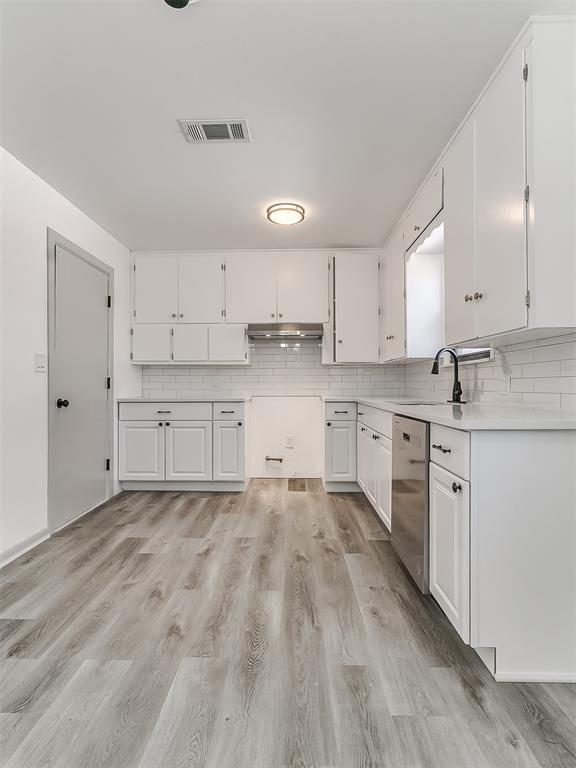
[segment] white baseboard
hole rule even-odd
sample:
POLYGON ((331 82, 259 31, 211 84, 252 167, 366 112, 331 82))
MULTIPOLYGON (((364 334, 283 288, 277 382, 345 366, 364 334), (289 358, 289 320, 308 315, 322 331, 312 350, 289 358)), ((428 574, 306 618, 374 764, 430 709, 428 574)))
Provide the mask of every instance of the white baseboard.
POLYGON ((495 677, 496 681, 501 682, 526 683, 576 683, 576 672, 558 673, 542 673, 530 672, 526 673, 516 672, 511 673, 501 672, 496 672, 495 677))
POLYGON ((1 552, 0 555, 0 569, 11 562, 35 547, 50 537, 49 529, 46 527, 24 540, 1 552))
POLYGON ((327 493, 362 493, 360 486, 355 482, 343 482, 323 481, 324 488, 327 493))

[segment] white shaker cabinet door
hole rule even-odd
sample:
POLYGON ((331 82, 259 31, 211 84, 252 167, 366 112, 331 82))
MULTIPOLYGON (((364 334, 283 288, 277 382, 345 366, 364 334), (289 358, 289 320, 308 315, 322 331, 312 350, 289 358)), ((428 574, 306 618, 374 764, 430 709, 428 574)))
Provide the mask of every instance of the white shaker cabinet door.
POLYGON ((325 252, 309 251, 279 252, 278 257, 278 322, 328 323, 328 258, 325 252))
POLYGON ((366 492, 367 475, 368 469, 369 455, 368 451, 369 447, 368 442, 368 436, 370 433, 367 427, 358 422, 357 427, 357 480, 358 484, 363 491, 366 492))
POLYGON ((223 313, 225 299, 224 292, 224 258, 218 254, 209 254, 196 253, 180 255, 178 268, 179 280, 179 323, 219 323, 224 321, 223 313))
POLYGON ((166 480, 197 481, 203 481, 212 480, 212 421, 171 421, 166 423, 166 480))
POLYGON ((178 256, 174 254, 150 253, 137 253, 134 257, 134 309, 133 320, 137 323, 161 323, 172 324, 178 320, 178 256))
POLYGON ((145 480, 150 481, 165 480, 165 447, 163 422, 151 421, 120 421, 119 426, 119 480, 123 481, 134 480, 145 480))
POLYGON ((474 210, 473 206, 474 184, 474 119, 469 119, 447 152, 444 161, 445 177, 444 234, 445 344, 453 345, 476 338, 476 306, 478 302, 473 299, 476 287, 474 256, 474 210))
POLYGON ((430 472, 430 591, 463 640, 469 643, 470 623, 469 613, 470 607, 470 588, 469 527, 470 523, 469 496, 469 483, 431 462, 430 472))
POLYGON ((390 532, 391 530, 391 491, 392 469, 392 440, 380 434, 376 442, 375 458, 376 468, 376 511, 390 532))
POLYGON ((170 327, 162 324, 156 325, 148 324, 150 325, 135 325, 131 330, 131 359, 135 362, 141 361, 146 362, 168 362, 171 358, 171 331, 170 327))
POLYGON ((356 481, 356 421, 327 421, 325 426, 326 474, 326 482, 336 482, 341 481, 352 482, 356 481))
POLYGON ((255 253, 243 252, 241 253, 229 253, 226 257, 226 322, 231 323, 273 323, 277 321, 277 256, 275 252, 261 252, 255 253))
POLYGON ((525 301, 527 286, 526 230, 524 193, 526 181, 525 156, 525 134, 524 84, 522 79, 523 51, 516 51, 502 68, 479 104, 475 113, 475 247, 476 283, 474 287, 473 300, 476 306, 477 334, 479 338, 521 328, 527 325, 527 309, 525 301))
POLYGON ((214 449, 213 480, 218 481, 243 481, 245 477, 245 424, 243 420, 238 421, 228 420, 226 421, 214 421, 214 449))
POLYGON ((335 280, 335 362, 379 362, 379 286, 378 255, 372 252, 350 251, 337 253, 334 258, 335 280))

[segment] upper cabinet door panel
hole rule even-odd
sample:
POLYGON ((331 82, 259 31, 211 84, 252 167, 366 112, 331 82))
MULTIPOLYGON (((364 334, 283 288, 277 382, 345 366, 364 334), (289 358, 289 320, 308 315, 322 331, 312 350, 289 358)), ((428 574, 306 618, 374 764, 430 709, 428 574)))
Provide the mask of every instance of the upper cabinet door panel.
POLYGON ((524 193, 526 181, 525 160, 525 123, 523 67, 523 51, 516 51, 504 65, 479 104, 474 116, 475 125, 475 228, 476 284, 474 288, 474 303, 477 307, 477 334, 480 338, 524 327, 527 323, 527 308, 525 304, 527 285, 526 225, 524 193))
POLYGON ((398 227, 386 245, 383 252, 380 271, 382 303, 380 320, 381 352, 381 362, 404 358, 406 349, 405 342, 405 262, 402 227, 398 227))
POLYGON ((139 253, 134 256, 135 273, 134 288, 134 321, 138 323, 175 323, 178 313, 178 256, 174 254, 148 253, 139 253))
POLYGON ((131 335, 131 359, 135 362, 141 361, 148 362, 168 362, 171 358, 171 332, 170 328, 161 324, 149 325, 137 325, 132 328, 131 335))
POLYGON ((174 361, 204 361, 208 359, 208 328, 204 325, 195 325, 185 326, 174 326, 172 339, 173 345, 172 352, 174 361))
POLYGON ((209 327, 208 331, 209 347, 209 357, 210 361, 243 361, 247 359, 247 339, 245 326, 239 325, 219 325, 209 327))
POLYGON ((419 237, 429 224, 442 209, 443 205, 443 167, 438 167, 428 179, 408 211, 404 224, 404 245, 406 249, 419 237))
POLYGON ((232 323, 271 323, 276 322, 277 309, 276 292, 277 266, 277 257, 275 252, 261 252, 253 253, 244 252, 226 254, 226 321, 232 323))
POLYGON ((217 323, 223 321, 224 298, 224 284, 223 257, 218 254, 188 254, 179 256, 179 323, 217 323))
POLYGON ((278 322, 285 322, 324 323, 328 322, 328 257, 325 252, 286 252, 278 254, 278 322))
POLYGON ((474 120, 470 119, 450 147, 444 159, 444 252, 445 344, 452 345, 476 338, 476 301, 472 300, 475 289, 474 246, 474 210, 473 206, 474 184, 474 120))
POLYGON ((335 329, 336 333, 335 362, 379 362, 379 287, 378 256, 375 252, 351 251, 337 253, 334 258, 335 272, 335 329))

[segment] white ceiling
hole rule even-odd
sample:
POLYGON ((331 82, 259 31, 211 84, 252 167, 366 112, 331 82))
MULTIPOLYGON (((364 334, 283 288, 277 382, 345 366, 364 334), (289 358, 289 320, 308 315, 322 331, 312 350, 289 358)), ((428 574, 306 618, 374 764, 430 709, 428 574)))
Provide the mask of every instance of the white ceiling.
POLYGON ((342 0, 203 0, 179 12, 158 0, 72 0, 65 2, 2 2, 2 112, 0 141, 6 148, 131 249, 380 246, 401 211, 530 12, 575 12, 576 2, 486 0, 476 1, 342 0), (176 124, 177 118, 246 118, 253 138, 250 144, 188 145, 176 124), (303 225, 282 229, 267 222, 263 211, 271 202, 287 200, 301 202, 309 213, 303 225))

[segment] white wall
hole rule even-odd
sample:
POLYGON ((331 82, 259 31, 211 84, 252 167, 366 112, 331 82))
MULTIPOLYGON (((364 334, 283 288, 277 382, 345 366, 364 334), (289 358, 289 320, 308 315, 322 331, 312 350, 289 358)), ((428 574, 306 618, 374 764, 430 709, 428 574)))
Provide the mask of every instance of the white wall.
POLYGON ((126 248, 11 155, 0 147, 0 362, 0 563, 7 550, 11 552, 45 532, 47 522, 47 375, 33 372, 34 353, 47 351, 47 228, 51 228, 114 268, 115 305, 114 310, 115 335, 114 366, 115 397, 141 394, 141 370, 129 364, 130 253, 126 248))

